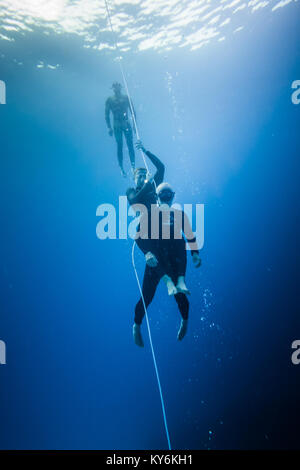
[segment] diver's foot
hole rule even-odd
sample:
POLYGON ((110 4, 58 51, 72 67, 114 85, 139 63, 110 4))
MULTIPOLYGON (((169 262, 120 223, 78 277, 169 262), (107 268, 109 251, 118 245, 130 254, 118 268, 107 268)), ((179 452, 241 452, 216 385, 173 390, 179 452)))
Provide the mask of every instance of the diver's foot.
POLYGON ((169 296, 176 295, 178 292, 176 287, 172 281, 171 281, 170 285, 168 282, 167 286, 168 294, 169 296))
POLYGON ((127 175, 123 168, 120 168, 121 174, 125 179, 127 175))
POLYGON ((177 289, 177 293, 181 293, 186 295, 190 295, 191 294, 187 287, 185 286, 186 287, 181 287, 177 285, 176 288, 177 289))
POLYGON ((185 336, 187 332, 188 320, 181 319, 181 323, 177 336, 178 341, 181 341, 185 336))
POLYGON ((182 293, 188 295, 190 295, 190 292, 187 287, 185 283, 184 277, 182 276, 181 275, 178 279, 177 286, 176 286, 178 293, 182 293))
POLYGON ((140 329, 140 325, 134 323, 133 328, 133 336, 135 344, 140 347, 144 347, 143 339, 141 333, 140 329))
POLYGON ((178 292, 176 287, 172 280, 168 275, 164 275, 163 277, 163 281, 164 281, 167 287, 168 293, 169 296, 176 295, 178 292))

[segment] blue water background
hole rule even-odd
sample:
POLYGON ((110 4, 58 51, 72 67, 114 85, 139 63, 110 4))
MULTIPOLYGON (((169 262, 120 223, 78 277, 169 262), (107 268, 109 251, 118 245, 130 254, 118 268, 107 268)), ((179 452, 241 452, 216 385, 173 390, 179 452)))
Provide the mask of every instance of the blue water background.
MULTIPOLYGON (((213 46, 209 45, 192 52, 180 49, 159 53, 154 50, 124 54, 123 61, 137 114, 138 124, 145 145, 166 164, 166 178, 176 189, 176 203, 205 203, 205 243, 201 254, 203 265, 197 272, 189 259, 187 282, 192 293, 189 332, 182 344, 175 340, 180 319, 174 300, 168 298, 162 285, 148 311, 166 405, 172 446, 179 449, 288 448, 299 446, 297 414, 299 371, 291 362, 291 342, 299 337, 299 119, 300 107, 291 103, 291 83, 300 77, 299 24, 299 4, 270 17, 259 15, 251 30, 213 46)), ((0 368, 0 448, 111 449, 163 449, 167 446, 156 379, 144 325, 145 348, 141 350, 133 344, 131 331, 138 290, 131 263, 131 240, 99 240, 96 236, 96 207, 103 202, 115 204, 131 182, 120 177, 117 165, 115 142, 108 136, 104 119, 104 103, 113 81, 122 79, 114 55, 81 48, 77 37, 57 35, 44 36, 38 29, 12 44, 1 40, 0 78, 7 83, 7 104, 0 107, 1 131, 1 305, 0 336, 7 344, 7 365, 0 368), (50 63, 62 64, 57 70, 35 68, 42 55, 50 63), (24 62, 20 67, 13 59, 24 62)), ((142 276, 143 259, 137 251, 137 266, 142 276)))

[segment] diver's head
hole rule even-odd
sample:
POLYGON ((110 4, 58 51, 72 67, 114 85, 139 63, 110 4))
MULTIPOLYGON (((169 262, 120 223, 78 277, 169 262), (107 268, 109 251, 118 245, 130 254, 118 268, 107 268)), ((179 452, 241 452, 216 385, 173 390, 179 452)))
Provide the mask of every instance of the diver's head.
POLYGON ((156 191, 158 199, 161 204, 166 204, 171 205, 173 201, 175 193, 169 183, 162 183, 157 187, 156 191))
POLYGON ((115 82, 112 84, 112 88, 115 94, 118 95, 122 92, 121 91, 122 86, 119 82, 115 82))
POLYGON ((142 187, 145 181, 147 176, 147 172, 146 168, 136 168, 134 172, 134 180, 137 188, 138 188, 142 187))

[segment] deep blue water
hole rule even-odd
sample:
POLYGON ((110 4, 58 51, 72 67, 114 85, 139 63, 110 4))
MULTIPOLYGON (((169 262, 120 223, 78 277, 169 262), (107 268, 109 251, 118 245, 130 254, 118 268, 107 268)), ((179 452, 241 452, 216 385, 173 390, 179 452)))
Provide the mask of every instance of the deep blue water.
MULTIPOLYGON (((175 47, 165 51, 153 49, 124 52, 123 61, 137 115, 138 124, 144 144, 166 164, 166 179, 176 188, 176 203, 205 203, 205 247, 201 250, 202 268, 195 270, 189 257, 187 281, 192 293, 188 336, 180 343, 175 339, 181 316, 161 285, 148 311, 165 400, 172 446, 179 449, 299 448, 299 417, 297 413, 300 367, 291 363, 291 342, 299 337, 299 127, 300 105, 291 104, 292 82, 300 78, 299 6, 296 2, 273 12, 258 12, 248 28, 219 43, 209 43, 194 51, 175 47)), ((15 33, 15 41, 0 39, 0 79, 7 83, 7 105, 0 105, 1 133, 1 304, 0 337, 7 345, 7 365, 0 365, 0 448, 5 449, 163 449, 167 447, 160 402, 145 324, 143 330, 146 345, 143 351, 134 345, 131 332, 134 307, 139 295, 131 260, 131 240, 99 240, 96 236, 96 207, 103 203, 115 204, 132 181, 122 179, 118 172, 115 143, 107 134, 104 118, 104 103, 113 81, 122 79, 113 51, 105 52, 84 48, 76 34, 46 34, 36 25, 31 32, 15 33), (40 60, 60 66, 55 69, 36 66, 40 60)), ((144 261, 136 251, 138 270, 142 277, 144 261)))

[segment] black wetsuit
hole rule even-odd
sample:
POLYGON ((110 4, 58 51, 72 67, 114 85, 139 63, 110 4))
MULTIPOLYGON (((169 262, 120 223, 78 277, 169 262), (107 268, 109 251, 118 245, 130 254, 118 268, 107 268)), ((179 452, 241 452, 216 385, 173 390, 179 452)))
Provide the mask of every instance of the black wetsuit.
POLYGON ((168 210, 159 210, 159 238, 158 253, 159 259, 164 269, 166 274, 170 276, 175 284, 176 285, 179 276, 185 276, 186 272, 187 258, 186 240, 188 242, 191 248, 191 256, 195 253, 199 253, 196 243, 196 238, 193 232, 186 214, 181 210, 169 208, 168 210), (163 225, 168 225, 167 238, 164 238, 163 233, 163 225), (176 219, 178 224, 176 229, 176 219), (180 235, 180 239, 176 237, 180 235))
MULTIPOLYGON (((185 275, 186 265, 186 253, 184 240, 176 240, 173 250, 170 244, 168 246, 168 251, 164 251, 164 242, 170 243, 171 240, 154 240, 149 237, 148 239, 137 238, 136 243, 145 255, 149 251, 155 255, 159 264, 155 267, 151 267, 146 264, 143 281, 142 290, 146 307, 151 303, 161 278, 164 274, 168 274, 176 285, 178 276, 185 275), (184 250, 182 244, 178 252, 179 246, 177 242, 184 243, 184 250)), ((150 223, 151 205, 156 205, 157 199, 154 183, 149 181, 139 190, 130 187, 127 191, 127 196, 130 205, 139 204, 143 204, 147 208, 149 216, 148 230, 151 234, 150 223)), ((156 186, 163 182, 165 167, 158 158, 148 151, 145 153, 157 169, 154 179, 156 186)), ((179 308, 182 318, 187 320, 189 309, 189 302, 185 294, 179 293, 174 296, 179 308)), ((145 313, 142 298, 140 298, 135 308, 135 315, 134 320, 136 324, 141 324, 145 313)))
POLYGON ((115 138, 117 143, 117 153, 119 165, 123 170, 123 133, 126 140, 130 158, 131 165, 134 169, 135 163, 135 154, 133 144, 133 140, 132 129, 128 117, 128 108, 130 108, 130 105, 128 97, 124 95, 110 97, 106 100, 105 109, 105 118, 108 128, 111 129, 110 116, 110 112, 112 112, 114 120, 113 126, 115 138))

